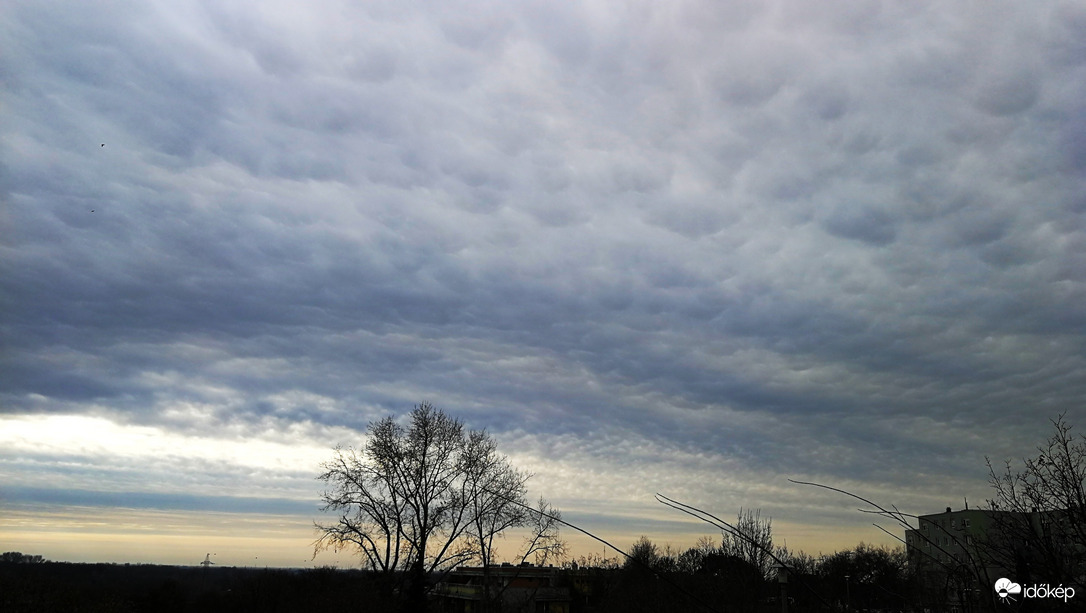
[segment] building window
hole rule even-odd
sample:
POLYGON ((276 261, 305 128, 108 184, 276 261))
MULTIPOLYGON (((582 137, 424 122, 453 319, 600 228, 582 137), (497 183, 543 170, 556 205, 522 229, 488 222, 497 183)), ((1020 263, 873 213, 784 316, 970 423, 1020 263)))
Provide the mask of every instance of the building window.
POLYGON ((970 528, 971 524, 970 519, 966 518, 967 519, 963 519, 965 529, 966 528, 970 528))

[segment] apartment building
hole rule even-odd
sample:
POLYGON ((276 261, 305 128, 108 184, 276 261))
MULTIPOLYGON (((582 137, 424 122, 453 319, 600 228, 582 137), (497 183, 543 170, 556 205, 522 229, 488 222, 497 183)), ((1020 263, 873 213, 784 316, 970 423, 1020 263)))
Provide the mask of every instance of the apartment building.
POLYGON ((1020 512, 985 509, 967 509, 957 510, 947 507, 944 512, 919 516, 916 529, 906 530, 905 537, 909 565, 928 599, 948 610, 965 612, 982 609, 981 604, 992 601, 996 579, 1007 578, 1020 583, 1082 584, 1083 550, 1070 514, 1064 511, 1020 512))

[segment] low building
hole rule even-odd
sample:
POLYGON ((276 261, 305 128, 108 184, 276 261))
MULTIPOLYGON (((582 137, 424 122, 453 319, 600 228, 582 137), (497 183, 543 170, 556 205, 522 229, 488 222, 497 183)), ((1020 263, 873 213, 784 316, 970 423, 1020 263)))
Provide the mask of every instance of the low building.
POLYGON ((526 563, 516 566, 507 563, 486 569, 479 567, 460 567, 449 573, 443 581, 437 585, 434 593, 442 602, 442 610, 451 613, 478 613, 485 610, 481 605, 486 598, 499 605, 489 611, 499 610, 503 613, 570 613, 571 591, 569 587, 561 585, 561 570, 552 566, 542 567, 526 563))
POLYGON ((1018 583, 1081 583, 1081 548, 1072 537, 1070 521, 1066 512, 1023 512, 982 509, 953 510, 948 506, 944 512, 919 516, 917 529, 906 530, 905 539, 909 564, 924 593, 922 597, 938 608, 964 613, 985 608, 983 604, 993 602, 995 581, 1003 577, 1018 583))

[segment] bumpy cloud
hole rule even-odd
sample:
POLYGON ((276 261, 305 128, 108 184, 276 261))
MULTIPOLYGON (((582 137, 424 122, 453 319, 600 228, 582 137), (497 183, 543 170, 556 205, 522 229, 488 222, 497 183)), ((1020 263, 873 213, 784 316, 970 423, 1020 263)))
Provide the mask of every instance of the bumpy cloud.
MULTIPOLYGON (((1086 387, 1086 231, 1086 105, 1086 12, 1073 3, 985 9, 855 2, 814 8, 803 2, 553 3, 528 1, 456 5, 319 3, 302 7, 176 2, 79 6, 45 1, 15 6, 4 27, 4 207, 0 410, 11 424, 35 416, 83 416, 193 440, 336 445, 379 417, 427 399, 495 435, 573 510, 634 505, 660 482, 679 489, 670 493, 720 508, 762 506, 767 513, 799 525, 815 499, 788 489, 784 476, 809 477, 902 497, 898 504, 942 508, 947 493, 984 498, 983 458, 1026 455, 1046 433, 1046 419, 1066 409, 1074 422, 1086 387), (591 483, 591 502, 561 484, 591 483)), ((42 452, 29 464, 10 451, 0 455, 0 474, 11 483, 63 472, 61 456, 42 452)), ((177 484, 177 495, 204 495, 226 482, 210 473, 177 484)), ((107 491, 142 491, 137 469, 104 478, 107 491)), ((312 487, 285 476, 283 499, 300 500, 312 487)), ((110 464, 108 449, 79 456, 87 466, 110 464)), ((848 514, 825 501, 825 522, 848 522, 848 514)), ((271 476, 249 495, 267 498, 271 476)))

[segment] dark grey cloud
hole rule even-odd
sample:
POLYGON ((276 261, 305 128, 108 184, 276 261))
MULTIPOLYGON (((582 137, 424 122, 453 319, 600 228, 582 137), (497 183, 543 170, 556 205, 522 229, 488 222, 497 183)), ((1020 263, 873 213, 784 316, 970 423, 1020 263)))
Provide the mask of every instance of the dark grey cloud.
POLYGON ((830 215, 826 221, 825 226, 828 232, 838 237, 859 240, 875 246, 881 246, 893 242, 896 237, 894 221, 886 211, 878 208, 865 207, 860 205, 842 207, 830 215))
MULTIPOLYGON (((5 420, 88 415, 128 428, 184 437, 198 466, 204 439, 231 445, 275 439, 310 448, 352 442, 371 420, 427 399, 500 436, 560 503, 588 504, 564 483, 583 480, 598 499, 637 508, 657 479, 704 503, 763 507, 791 522, 803 517, 785 476, 806 476, 908 497, 906 504, 945 506, 931 483, 983 496, 983 456, 1025 455, 1046 434, 1046 419, 1068 409, 1074 422, 1086 387, 1084 190, 1082 14, 1072 3, 981 16, 967 7, 895 7, 861 1, 813 11, 805 2, 603 6, 533 2, 443 7, 326 5, 290 9, 193 3, 85 8, 47 2, 16 6, 4 28, 3 231, 0 405, 5 420), (730 466, 732 477, 708 478, 716 464, 730 466)), ((165 496, 202 496, 234 478, 200 468, 165 496)), ((33 465, 5 459, 3 480, 63 472, 45 451, 33 465)), ((102 475, 107 491, 140 492, 139 472, 102 475)), ((109 455, 86 449, 73 456, 91 471, 109 455)), ((293 500, 313 488, 292 476, 283 485, 293 500)), ((844 511, 828 503, 817 511, 844 522, 844 511)))

